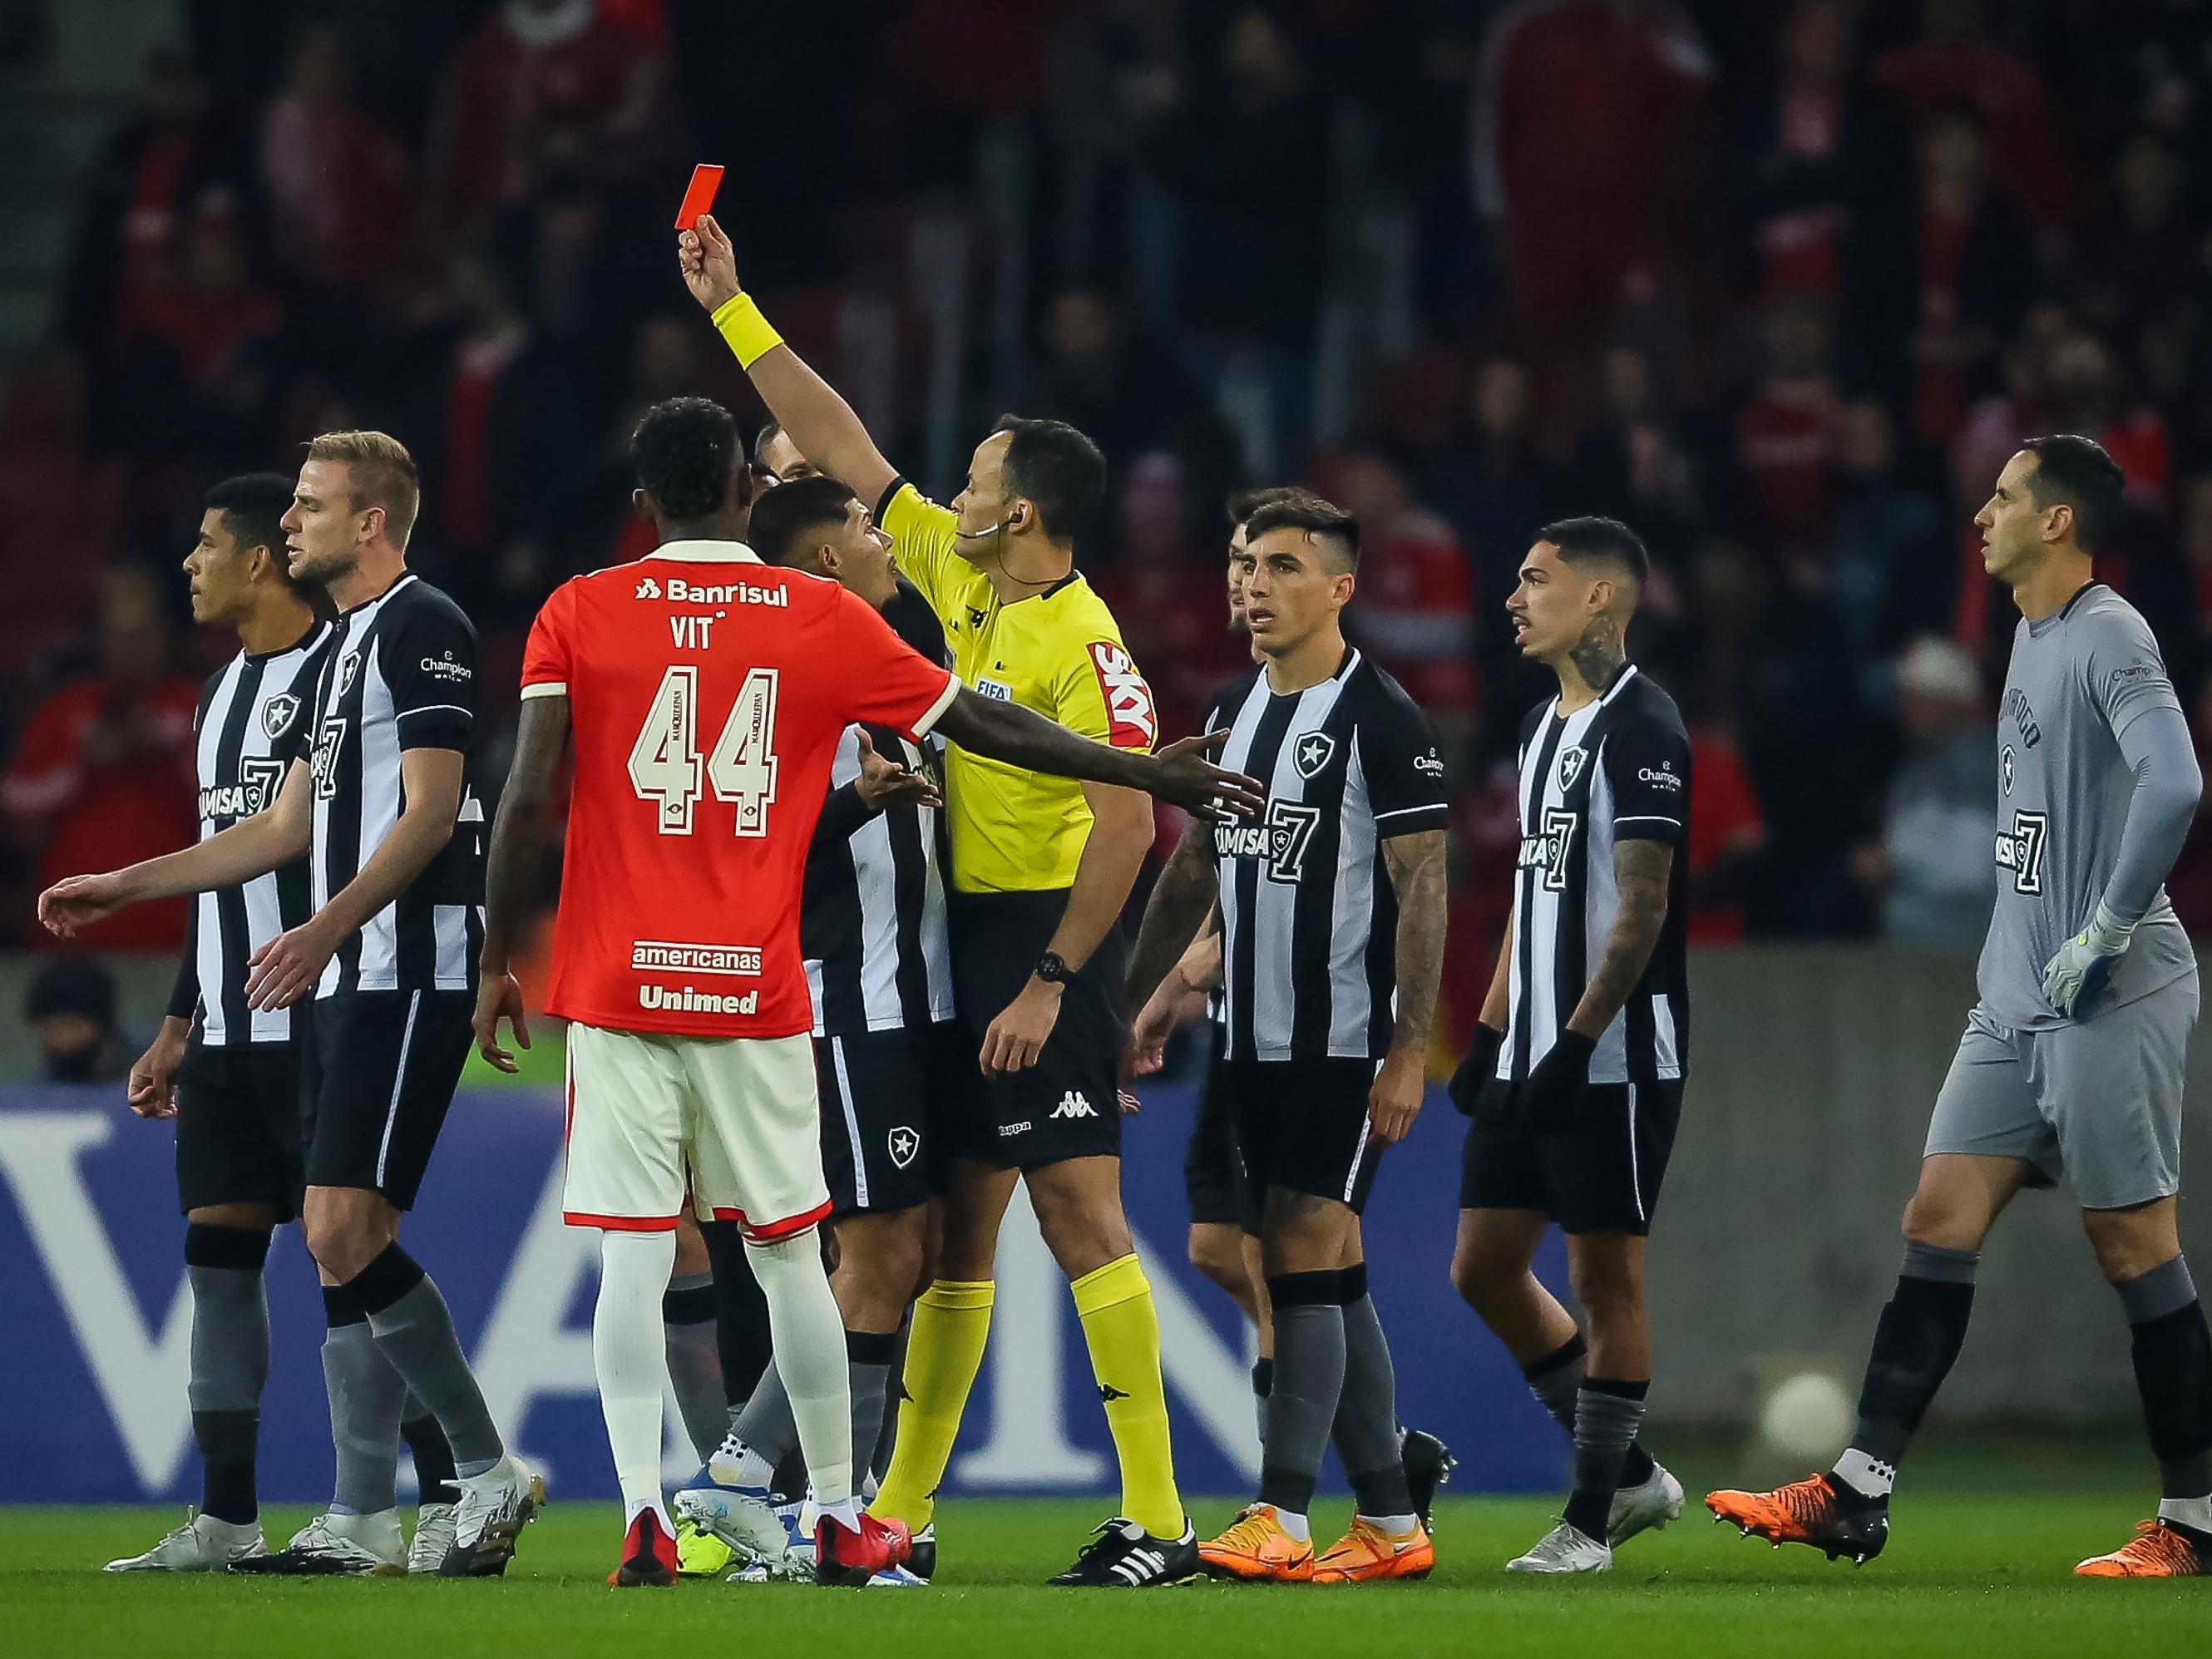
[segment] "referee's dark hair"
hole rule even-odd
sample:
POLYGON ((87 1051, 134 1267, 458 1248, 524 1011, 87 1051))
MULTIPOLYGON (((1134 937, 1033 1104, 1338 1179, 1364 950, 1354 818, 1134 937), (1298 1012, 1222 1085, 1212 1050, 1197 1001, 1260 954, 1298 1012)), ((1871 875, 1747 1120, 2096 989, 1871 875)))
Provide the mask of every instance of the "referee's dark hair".
POLYGON ((295 595, 313 605, 324 600, 323 590, 315 584, 295 580, 290 572, 286 535, 280 522, 295 498, 295 481, 280 474, 264 471, 235 476, 216 483, 204 493, 204 507, 222 512, 223 527, 240 548, 267 547, 283 580, 295 595))
POLYGON ((1626 573, 1633 583, 1634 597, 1639 596, 1649 580, 1650 558, 1644 542, 1628 526, 1617 520, 1598 516, 1585 516, 1561 520, 1545 526, 1537 531, 1534 540, 1554 545, 1563 561, 1577 570, 1594 563, 1611 564, 1626 573))
POLYGON ((1359 526, 1355 515, 1310 491, 1291 489, 1280 497, 1255 507, 1245 521, 1248 546, 1268 532, 1280 528, 1298 529, 1334 547, 1347 571, 1357 572, 1359 553, 1359 526))
POLYGON ((747 538, 751 549, 769 563, 782 565, 795 563, 806 550, 812 532, 823 526, 842 525, 855 494, 842 481, 821 474, 792 480, 767 490, 753 506, 747 538))
POLYGON ((1024 418, 1009 414, 1001 416, 993 431, 1012 434, 1003 465, 1006 495, 1027 498, 1036 507, 1044 534, 1054 544, 1069 545, 1092 527, 1104 499, 1107 473, 1105 459, 1096 443, 1073 426, 1056 420, 1024 418))
POLYGON ((2035 506, 2044 509, 2062 502, 2073 508, 2075 544, 2084 552, 2099 551, 2120 512, 2126 481, 2124 471, 2102 446, 2087 436, 2067 434, 2027 439, 2021 448, 2037 456, 2036 468, 2027 483, 2035 506))
POLYGON ((732 468, 741 452, 736 420, 726 408, 706 398, 682 397, 659 402, 646 411, 634 432, 629 450, 638 483, 670 520, 684 521, 706 518, 720 509, 728 494, 732 468))

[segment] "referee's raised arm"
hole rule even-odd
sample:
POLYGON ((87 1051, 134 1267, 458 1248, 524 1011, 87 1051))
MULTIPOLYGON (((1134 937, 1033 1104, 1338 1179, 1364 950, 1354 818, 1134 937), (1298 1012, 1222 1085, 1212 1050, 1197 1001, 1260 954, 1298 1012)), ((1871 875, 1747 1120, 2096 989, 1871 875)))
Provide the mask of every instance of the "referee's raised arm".
POLYGON ((678 233, 678 262, 686 286, 710 317, 775 416, 802 453, 823 471, 848 485, 864 503, 876 507, 897 475, 847 401, 783 342, 739 284, 732 245, 711 216, 702 216, 696 229, 678 233))

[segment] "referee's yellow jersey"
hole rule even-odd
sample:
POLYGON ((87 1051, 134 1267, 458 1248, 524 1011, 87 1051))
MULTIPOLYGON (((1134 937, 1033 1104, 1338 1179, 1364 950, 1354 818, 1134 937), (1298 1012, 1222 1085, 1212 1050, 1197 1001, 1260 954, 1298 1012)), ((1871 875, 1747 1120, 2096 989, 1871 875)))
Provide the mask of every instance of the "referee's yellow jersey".
MULTIPOLYGON (((1076 572, 1042 592, 1010 603, 1000 600, 986 576, 955 551, 956 514, 899 479, 888 490, 878 521, 892 541, 898 568, 921 592, 944 623, 959 680, 981 695, 1020 704, 1074 732, 1120 748, 1149 751, 1158 734, 1153 700, 1108 607, 1076 572)), ((1079 782, 1014 767, 948 746, 945 806, 954 889, 987 894, 1071 888, 1093 819, 1079 782)))

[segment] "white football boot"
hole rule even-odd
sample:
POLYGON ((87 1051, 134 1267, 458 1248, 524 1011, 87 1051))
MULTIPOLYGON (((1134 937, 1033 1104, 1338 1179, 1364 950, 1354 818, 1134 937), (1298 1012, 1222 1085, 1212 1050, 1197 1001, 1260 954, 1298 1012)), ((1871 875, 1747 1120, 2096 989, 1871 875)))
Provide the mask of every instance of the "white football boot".
POLYGON ((454 1541, 458 1512, 458 1504, 434 1502, 420 1505, 415 1534, 409 1550, 407 1570, 410 1575, 437 1575, 454 1541))
POLYGON ((1608 1515, 1607 1542, 1614 1549, 1643 1531, 1662 1528, 1680 1516, 1686 1496, 1680 1485, 1668 1469, 1655 1462, 1652 1474, 1639 1486, 1616 1490, 1608 1515))
POLYGON ((1554 1575, 1607 1572, 1612 1569, 1612 1552, 1607 1544, 1589 1536, 1564 1521, 1522 1555, 1506 1564, 1508 1571, 1554 1575))
POLYGON ((103 1570, 111 1572, 141 1571, 196 1572, 221 1571, 234 1561, 265 1555, 266 1547, 260 1522, 232 1523, 206 1515, 195 1507, 188 1509, 186 1522, 168 1533, 149 1550, 139 1555, 112 1560, 103 1570))

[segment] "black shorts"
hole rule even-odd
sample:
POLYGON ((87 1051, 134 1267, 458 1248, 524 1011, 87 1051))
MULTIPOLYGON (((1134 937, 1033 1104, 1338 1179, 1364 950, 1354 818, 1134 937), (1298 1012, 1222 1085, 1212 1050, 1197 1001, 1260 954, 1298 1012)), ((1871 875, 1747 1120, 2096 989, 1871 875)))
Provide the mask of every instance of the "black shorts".
MULTIPOLYGON (((1121 997, 1125 952, 1117 927, 1065 986, 1056 1024, 1035 1066, 1010 1076, 988 1079, 971 1063, 962 1073, 951 1147, 952 1155, 1000 1167, 1032 1168, 1085 1156, 1120 1156, 1122 1135, 1117 1095, 1120 1057, 1127 1029, 1121 997)), ((1066 906, 1068 892, 1059 890, 948 896, 948 927, 957 1005, 975 1056, 991 1023, 1018 996, 1050 941, 1066 906)))
POLYGON ((1223 1075, 1225 1030, 1218 1022, 1210 1022, 1209 1050, 1206 1074, 1199 1095, 1183 1170, 1191 1224, 1195 1224, 1245 1225, 1251 1217, 1246 1200, 1244 1179, 1223 1075))
POLYGON ((947 1022, 913 1031, 902 1029, 813 1039, 821 1109, 821 1140, 824 1173, 836 1213, 895 1212, 921 1205, 942 1187, 945 1139, 958 1090, 960 1065, 975 1071, 975 1057, 957 1022, 947 1022))
POLYGON ((207 1047, 196 1039, 188 1048, 176 1079, 176 1166, 181 1212, 223 1204, 252 1202, 272 1205, 284 1220, 298 1215, 303 1186, 299 1057, 291 1043, 207 1047))
POLYGON ((1533 1133, 1518 1111, 1517 1085, 1494 1083, 1473 1113, 1465 1143, 1460 1203, 1462 1209, 1509 1209, 1542 1212, 1570 1234, 1602 1232, 1648 1233, 1678 1127, 1684 1085, 1675 1079, 1642 1084, 1589 1085, 1573 1122, 1559 1132, 1533 1133))
POLYGON ((1243 1164, 1247 1213, 1254 1218, 1264 1214, 1264 1192, 1271 1187, 1340 1201, 1358 1213, 1364 1210, 1382 1148, 1371 1143, 1368 1104, 1379 1061, 1333 1057, 1310 1061, 1226 1061, 1221 1074, 1243 1164))
POLYGON ((306 1036, 301 1057, 301 1095, 307 1184, 376 1191, 402 1212, 411 1208, 472 1041, 473 995, 465 992, 379 991, 343 994, 301 1005, 306 1036))

